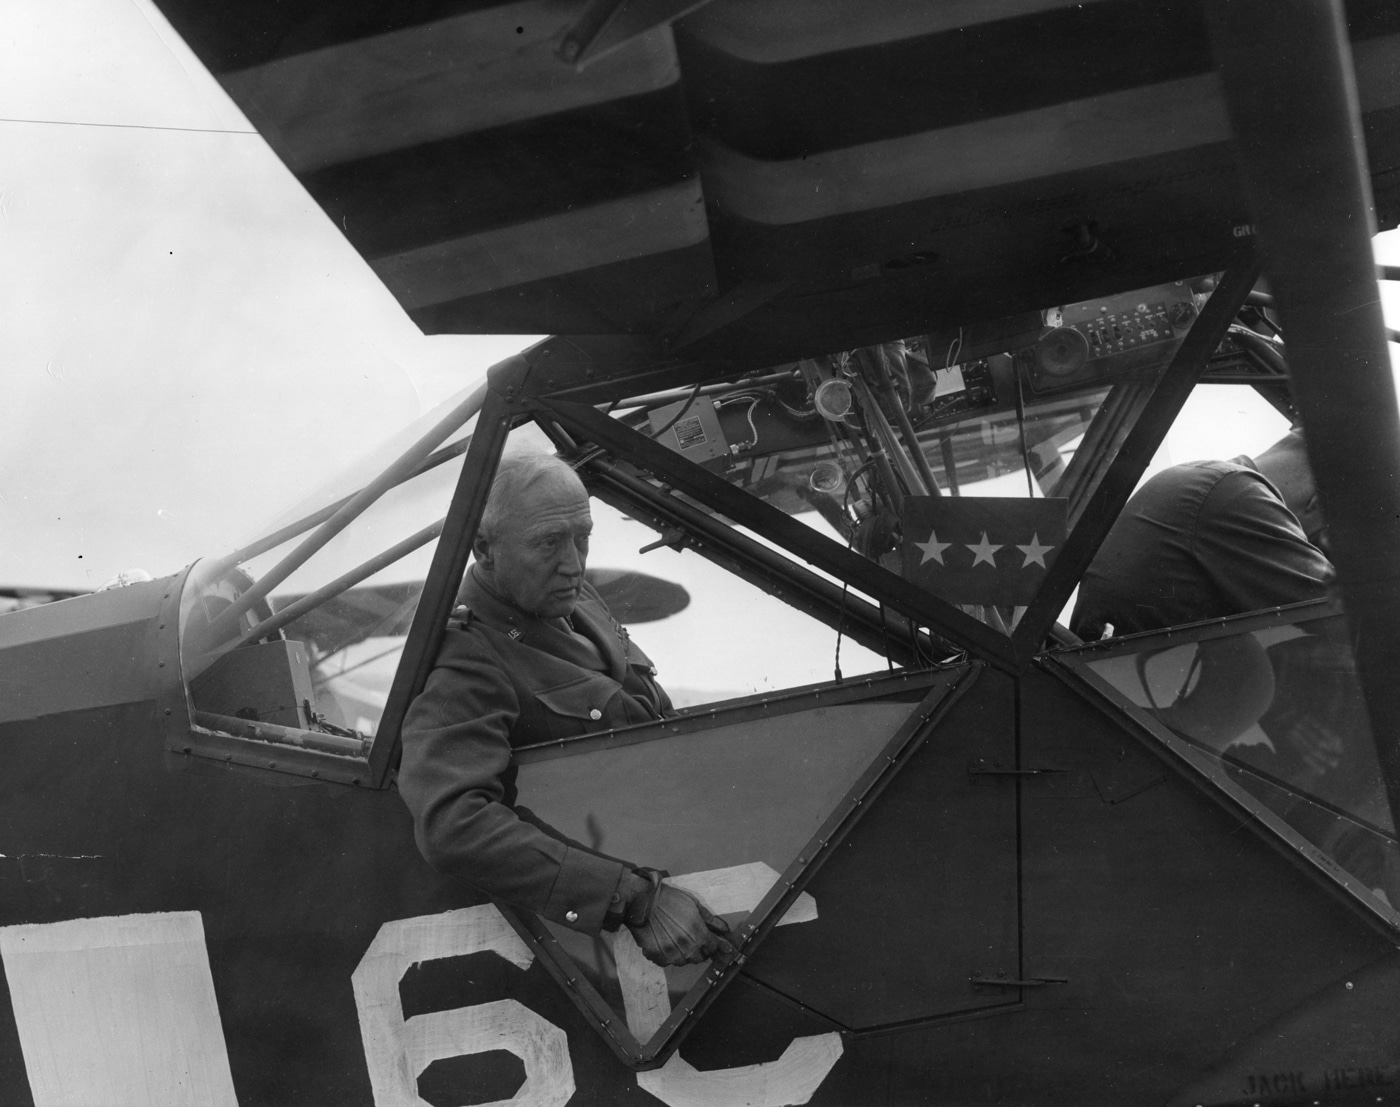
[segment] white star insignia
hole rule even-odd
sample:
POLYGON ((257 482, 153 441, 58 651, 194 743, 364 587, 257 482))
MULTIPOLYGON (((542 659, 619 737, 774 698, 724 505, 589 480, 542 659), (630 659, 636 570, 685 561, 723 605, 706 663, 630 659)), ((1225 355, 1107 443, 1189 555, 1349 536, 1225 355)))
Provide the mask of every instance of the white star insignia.
POLYGON ((1029 545, 1017 545, 1017 548, 1024 553, 1023 569, 1033 563, 1037 564, 1044 568, 1048 568, 1044 558, 1046 554, 1056 547, 1052 545, 1040 545, 1037 532, 1033 534, 1032 541, 1029 545))
POLYGON ((920 566, 931 560, 935 560, 941 565, 945 564, 943 560, 942 551, 952 543, 938 542, 935 531, 931 531, 929 540, 925 542, 917 542, 913 544, 924 551, 920 566))
POLYGON ((981 537, 981 541, 977 544, 968 544, 967 546, 974 554, 973 567, 983 562, 995 568, 994 553, 1003 546, 989 543, 987 533, 983 531, 981 537))

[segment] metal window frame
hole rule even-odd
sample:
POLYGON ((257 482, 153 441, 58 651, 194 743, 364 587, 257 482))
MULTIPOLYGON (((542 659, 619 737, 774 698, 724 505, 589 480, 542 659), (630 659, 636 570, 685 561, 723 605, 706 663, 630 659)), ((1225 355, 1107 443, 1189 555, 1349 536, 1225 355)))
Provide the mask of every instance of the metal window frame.
MULTIPOLYGON (((1014 674, 1025 671, 1041 647, 1055 620, 1141 476, 1255 283, 1257 269, 1243 263, 1228 269, 1155 385, 1132 396, 1099 442, 1098 451, 1116 451, 1110 464, 1096 478, 1090 461, 1088 491, 1076 497, 1076 518, 1069 537, 1037 594, 1011 635, 1002 634, 940 598, 926 592, 685 459, 577 397, 582 392, 592 401, 600 400, 599 385, 580 385, 575 378, 591 372, 571 364, 562 389, 557 379, 535 380, 522 399, 536 418, 552 420, 569 433, 639 465, 654 478, 842 580, 998 668, 1014 674)), ((649 382, 658 374, 673 376, 678 370, 669 364, 663 368, 644 366, 640 378, 649 382)), ((611 391, 634 378, 610 379, 611 391)), ((789 561, 788 574, 799 568, 789 561)))
POLYGON ((524 357, 517 354, 489 370, 488 383, 478 420, 414 615, 368 759, 371 786, 386 787, 396 766, 400 749, 400 731, 409 706, 422 689, 435 662, 446 628, 447 617, 460 585, 497 466, 510 431, 520 417, 507 394, 513 375, 529 369, 524 357))
POLYGON ((876 698, 888 688, 903 692, 913 683, 927 682, 929 688, 910 713, 739 928, 730 935, 737 952, 725 965, 713 965, 691 988, 648 1042, 640 1043, 574 963, 539 917, 501 904, 496 905, 579 1010, 623 1063, 638 1072, 663 1066, 722 989, 740 974, 744 964, 893 778, 904 767, 950 709, 975 682, 983 666, 978 662, 966 662, 913 675, 899 674, 836 686, 821 686, 772 701, 772 708, 752 700, 739 701, 697 715, 571 739, 550 746, 581 743, 586 747, 644 740, 662 730, 674 735, 751 719, 755 711, 764 714, 788 713, 835 701, 850 703, 876 698))
POLYGON ((622 470, 617 464, 600 457, 588 460, 580 470, 594 495, 619 509, 648 520, 660 531, 675 530, 684 535, 676 541, 728 571, 897 664, 924 667, 941 651, 946 658, 962 651, 962 647, 931 637, 905 616, 874 604, 794 562, 672 494, 622 470))
POLYGON ((947 603, 693 463, 592 406, 541 395, 533 402, 566 430, 640 466, 658 480, 717 511, 736 526, 743 526, 787 551, 797 551, 811 563, 957 643, 968 643, 979 656, 1002 669, 1014 668, 1010 639, 947 603))
MULTIPOLYGON (((396 768, 402 719, 430 673, 465 568, 494 472, 511 428, 530 418, 629 459, 669 487, 660 492, 602 457, 582 466, 597 493, 683 520, 689 534, 705 530, 697 546, 723 567, 901 664, 923 664, 934 635, 1004 671, 1019 674, 1030 664, 1059 612, 1253 284, 1253 269, 1229 271, 1155 386, 1132 397, 1116 422, 1127 428, 1120 438, 1111 427, 1098 449, 1118 452, 1092 488, 1065 546, 1012 635, 1005 635, 683 458, 590 404, 563 399, 544 366, 531 360, 549 345, 507 359, 490 370, 477 421, 374 740, 360 744, 308 742, 306 735, 265 727, 214 730, 193 719, 179 750, 239 764, 373 788, 387 787, 396 768), (875 606, 738 532, 744 527, 855 587, 878 602, 875 606), (711 517, 671 493, 673 489, 719 512, 729 523, 711 517)), ((641 378, 674 377, 680 370, 673 364, 639 366, 641 378)))
MULTIPOLYGON (((362 490, 212 564, 215 574, 312 528, 318 528, 219 618, 233 621, 252 610, 275 584, 320 549, 332 534, 345 527, 385 492, 462 453, 467 454, 447 516, 311 594, 291 608, 265 618, 239 638, 242 646, 271 635, 298 613, 340 593, 410 550, 439 539, 405 644, 376 737, 352 737, 223 716, 195 708, 181 664, 179 701, 172 697, 167 716, 179 709, 180 725, 167 727, 166 746, 172 752, 257 770, 291 774, 325 782, 380 789, 388 786, 397 754, 402 714, 425 680, 446 626, 431 614, 456 595, 450 567, 459 553, 464 566, 467 547, 456 548, 474 532, 475 520, 469 518, 477 475, 488 462, 492 470, 505 438, 483 433, 489 409, 495 409, 497 423, 504 417, 501 398, 484 385, 468 395, 362 490), (437 448, 442 439, 477 415, 479 432, 451 446, 437 448), (418 685, 410 692, 404 683, 417 677, 418 685)), ((518 355, 501 365, 522 360, 518 355)))
MULTIPOLYGON (((1257 267, 1249 263, 1228 268, 1156 385, 1134 405, 1138 413, 1123 420, 1127 428, 1117 445, 1115 455, 1075 518, 1066 541, 1041 584, 1040 590, 1013 632, 1013 656, 1022 672, 1031 662, 1137 484, 1195 386, 1209 360, 1257 280, 1257 267)), ((1114 448, 1110 438, 1102 448, 1114 448)))

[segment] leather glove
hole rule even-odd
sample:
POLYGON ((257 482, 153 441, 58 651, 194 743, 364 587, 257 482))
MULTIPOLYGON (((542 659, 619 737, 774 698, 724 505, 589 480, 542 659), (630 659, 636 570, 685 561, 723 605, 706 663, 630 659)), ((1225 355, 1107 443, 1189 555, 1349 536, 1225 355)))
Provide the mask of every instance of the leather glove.
POLYGON ((693 894, 669 884, 661 883, 661 873, 646 871, 638 874, 649 881, 645 893, 628 904, 625 920, 638 945, 647 959, 661 966, 699 963, 717 956, 732 956, 733 948, 726 938, 730 931, 724 920, 715 915, 693 894))

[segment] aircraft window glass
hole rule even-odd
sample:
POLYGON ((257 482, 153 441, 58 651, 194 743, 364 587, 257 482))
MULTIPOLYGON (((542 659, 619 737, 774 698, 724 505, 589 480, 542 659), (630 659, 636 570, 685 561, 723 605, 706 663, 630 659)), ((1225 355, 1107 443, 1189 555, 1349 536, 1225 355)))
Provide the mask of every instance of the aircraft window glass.
MULTIPOLYGON (((615 618, 626 627, 656 666, 660 680, 678 709, 833 680, 838 663, 842 679, 889 670, 887 658, 746 581, 692 549, 661 544, 659 531, 594 495, 589 503, 593 526, 586 573, 615 618)), ((512 430, 505 450, 552 450, 552 442, 535 425, 527 424, 512 430)))
MULTIPOLYGON (((779 926, 813 920, 823 908, 805 892, 780 908, 779 901, 803 871, 841 838, 836 828, 855 816, 869 790, 914 743, 924 739, 972 668, 964 664, 923 672, 886 675, 807 693, 733 704, 686 718, 517 749, 519 802, 569 838, 614 856, 643 857, 704 899, 736 932, 777 918, 779 926)), ((620 1049, 636 1059, 653 1057, 685 1024, 686 1016, 719 976, 716 962, 662 969, 645 961, 627 929, 592 937, 532 916, 521 916, 592 1018, 606 1017, 620 1049)), ((1011 808, 1002 806, 1003 828, 1011 826, 1011 808)))
POLYGON ((778 366, 737 381, 638 397, 619 405, 618 417, 674 452, 1001 630, 1013 630, 1157 382, 1214 287, 1210 277, 1132 291, 975 327, 927 335, 778 366))
MULTIPOLYGON (((327 768, 306 750, 357 761, 366 757, 381 718, 436 544, 436 534, 456 486, 473 419, 435 445, 427 442, 421 425, 391 440, 356 467, 354 478, 317 491, 226 557, 196 564, 182 599, 181 660, 196 728, 194 750, 266 766, 266 749, 245 750, 243 743, 286 745, 298 752, 277 758, 280 768, 327 768), (378 481, 387 485, 308 557, 300 552, 334 510, 378 481), (424 456, 399 479, 381 480, 415 443, 424 456)), ((657 541, 657 532, 595 498, 589 576, 619 620, 627 625, 646 623, 638 635, 678 708, 832 680, 838 662, 844 679, 888 669, 886 659, 692 552, 663 548, 639 552, 657 541)), ((510 447, 549 448, 549 440, 528 424, 512 433, 510 447)))
POLYGON ((267 767, 266 742, 285 747, 277 765, 352 781, 373 739, 458 476, 479 401, 460 396, 369 454, 345 477, 305 498, 227 556, 194 565, 181 604, 181 664, 195 724, 194 751, 267 767))
POLYGON ((1324 869, 1393 923, 1400 922, 1400 853, 1389 801, 1342 617, 1322 601, 1264 615, 1240 616, 1221 624, 1124 638, 1109 646, 1092 646, 1055 655, 1145 725, 1161 742, 1218 785, 1259 813, 1263 822, 1295 842, 1324 869))
POLYGON ((1248 384, 1219 384, 1203 382, 1195 387, 1144 474, 1142 483, 1159 471, 1177 463, 1209 458, 1226 459, 1243 454, 1253 456, 1287 434, 1291 421, 1248 384))
POLYGON ((659 678, 678 708, 832 680, 838 663, 843 677, 887 671, 886 658, 741 579, 692 550, 677 550, 663 546, 640 553, 658 540, 656 531, 596 498, 592 502, 594 529, 589 560, 590 575, 617 619, 625 624, 658 668, 659 678), (648 596, 663 589, 680 589, 669 614, 651 610, 648 596))
MULTIPOLYGON (((1194 388, 1136 486, 1140 488, 1153 476, 1174 464, 1203 459, 1228 459, 1244 454, 1252 457, 1288 433, 1290 420, 1252 385, 1239 383, 1218 383, 1203 381, 1194 388)), ((1059 622, 1068 627, 1077 601, 1077 587, 1060 610, 1059 622)))

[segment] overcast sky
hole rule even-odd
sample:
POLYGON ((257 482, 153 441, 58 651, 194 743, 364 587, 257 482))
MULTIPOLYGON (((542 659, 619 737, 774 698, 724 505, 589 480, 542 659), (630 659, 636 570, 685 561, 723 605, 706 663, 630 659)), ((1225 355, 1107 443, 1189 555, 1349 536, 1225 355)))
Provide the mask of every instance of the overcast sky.
POLYGON ((5 0, 0 60, 0 310, 0 585, 97 586, 121 570, 140 566, 158 575, 224 549, 311 487, 529 340, 422 336, 147 0, 5 0))
POLYGON ((123 568, 143 567, 159 575, 227 546, 283 507, 298 488, 309 488, 528 340, 422 336, 149 2, 141 0, 5 0, 0 56, 0 401, 0 583, 94 588, 123 568))

